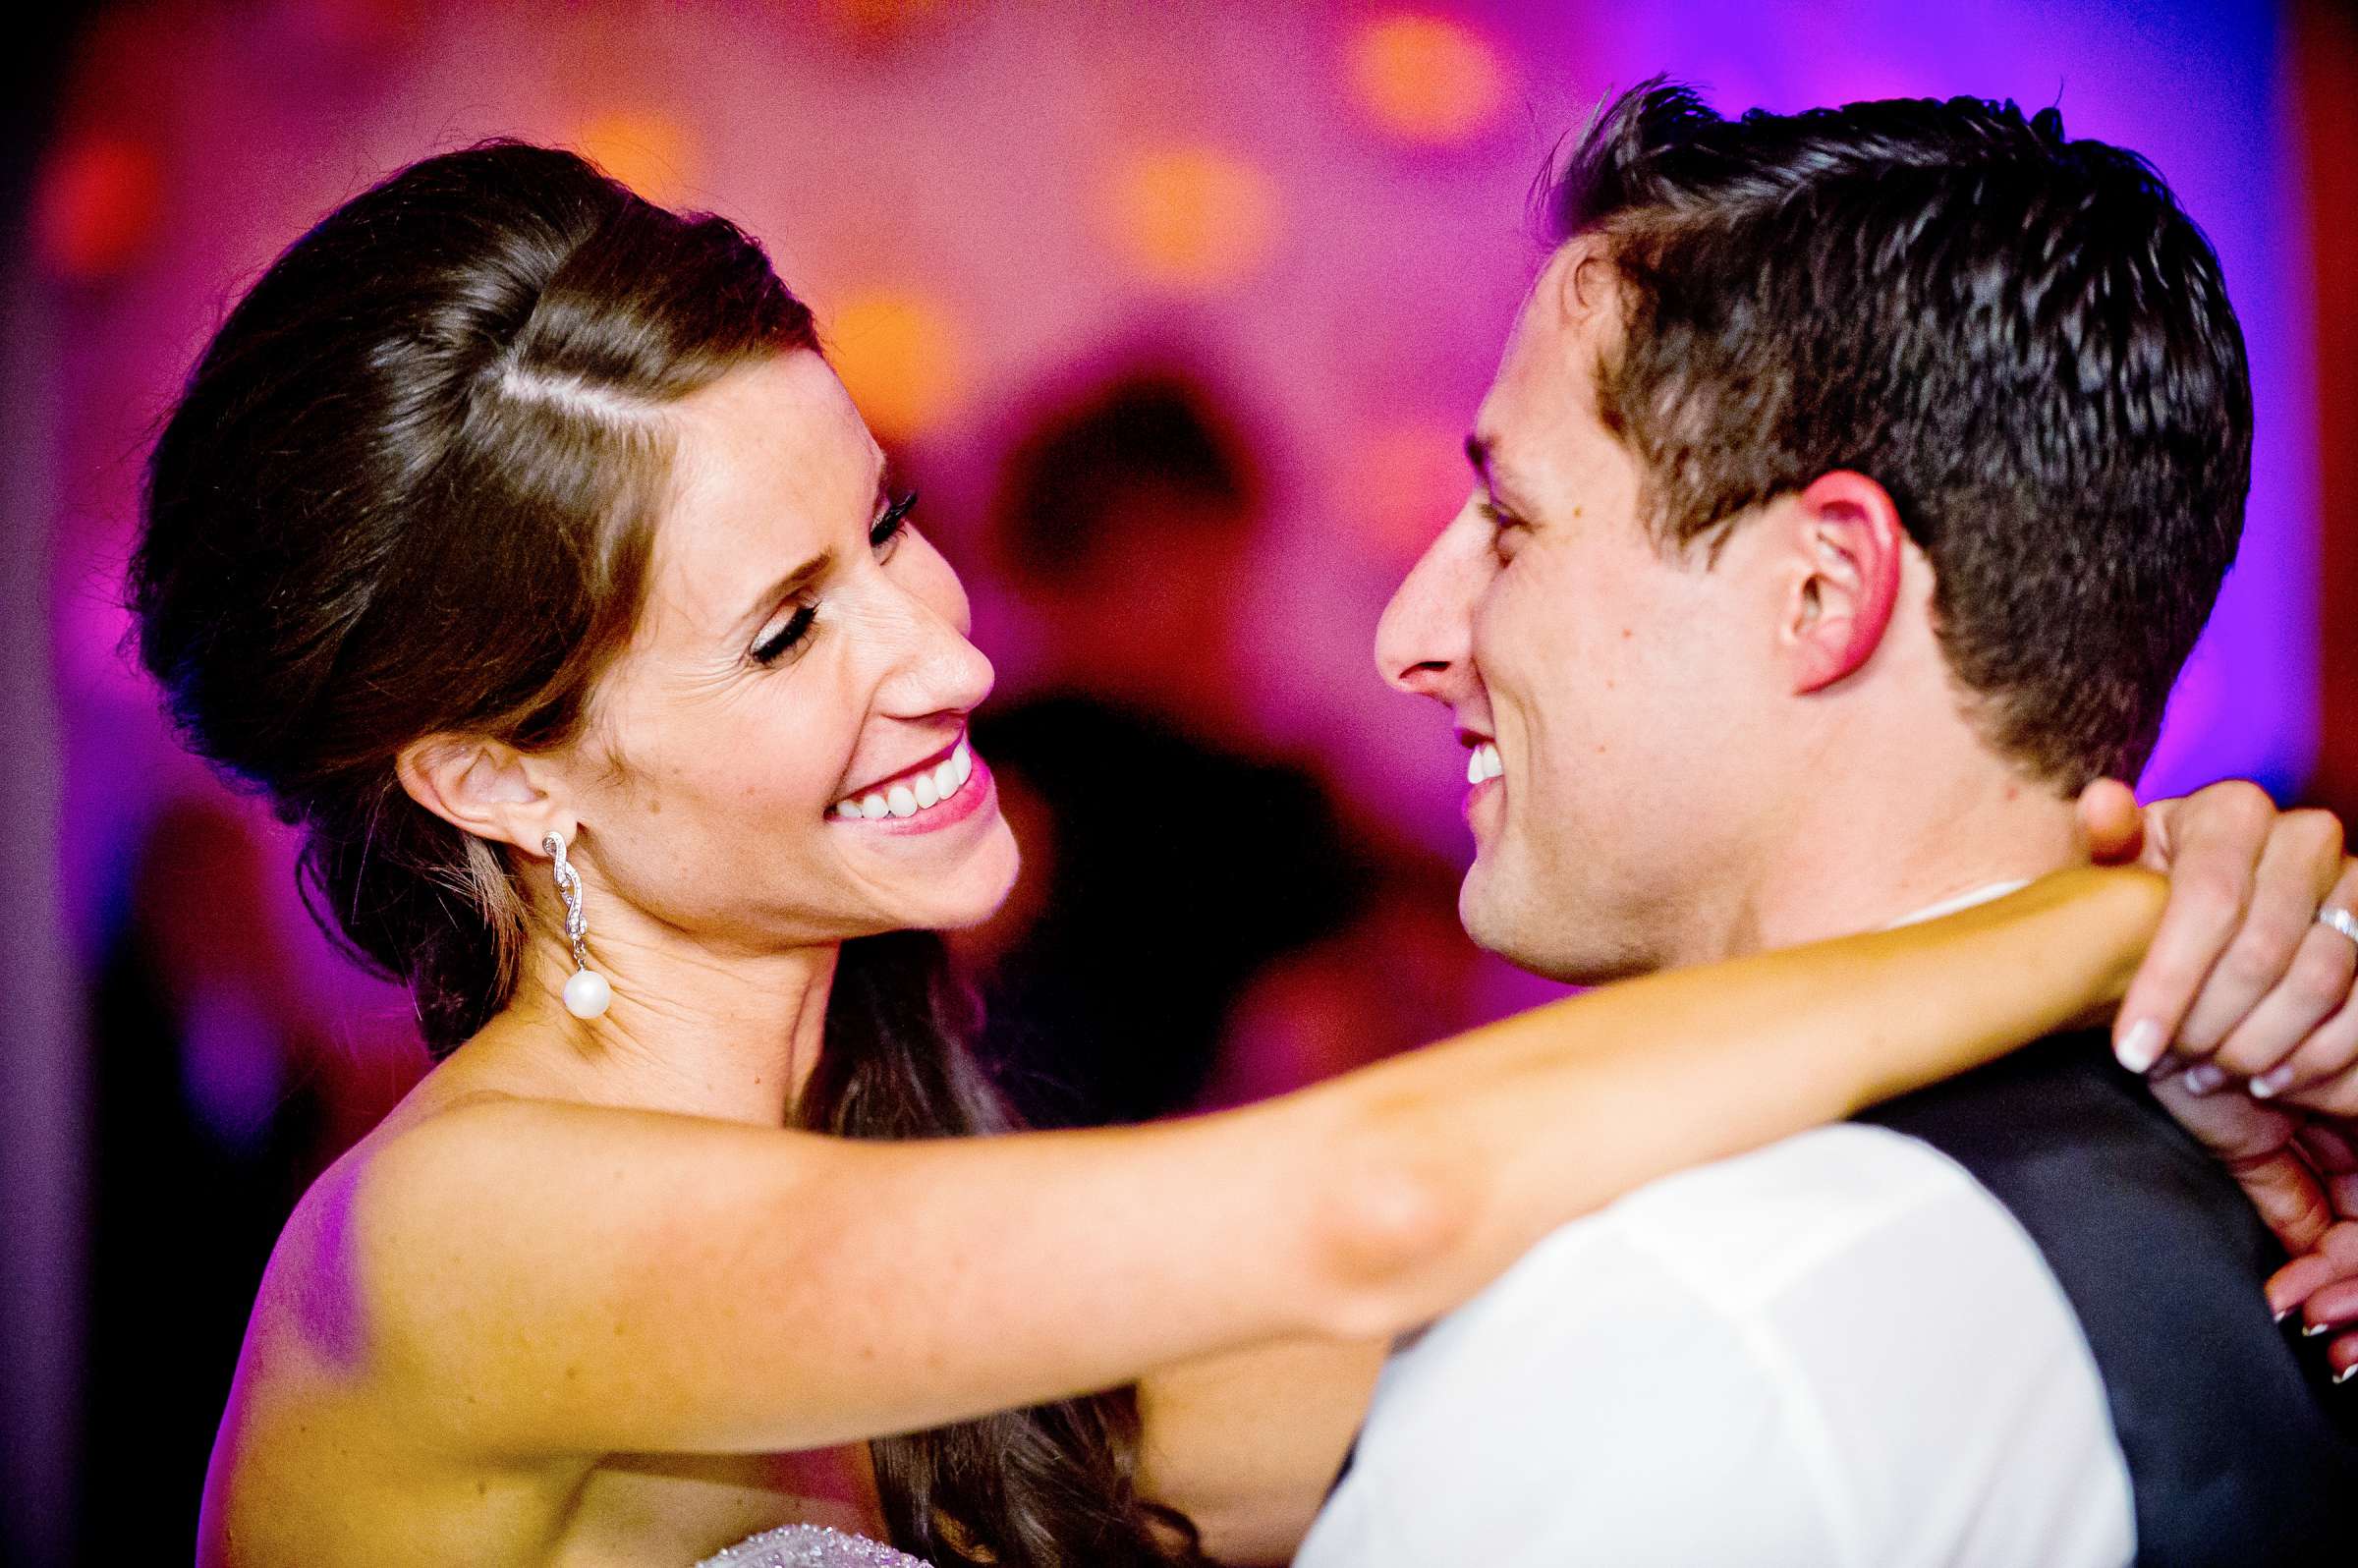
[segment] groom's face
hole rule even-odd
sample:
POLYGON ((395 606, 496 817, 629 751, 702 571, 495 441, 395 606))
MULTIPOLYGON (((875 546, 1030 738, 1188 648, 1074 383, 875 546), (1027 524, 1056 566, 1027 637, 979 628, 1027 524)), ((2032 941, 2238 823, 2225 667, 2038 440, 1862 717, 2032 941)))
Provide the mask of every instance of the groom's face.
POLYGON ((1655 545, 1639 520, 1640 468, 1600 418, 1594 371, 1620 332, 1609 267, 1575 241, 1555 255, 1524 307, 1473 431, 1474 492, 1397 590, 1378 629, 1377 661, 1392 684, 1445 703, 1480 774, 1465 803, 1478 853, 1461 890, 1460 916, 1474 939, 1526 968, 1571 981, 1597 981, 1682 962, 1681 918, 1695 891, 1735 868, 1752 756, 1769 695, 1751 629, 1760 622, 1746 575, 1672 557, 1655 545))

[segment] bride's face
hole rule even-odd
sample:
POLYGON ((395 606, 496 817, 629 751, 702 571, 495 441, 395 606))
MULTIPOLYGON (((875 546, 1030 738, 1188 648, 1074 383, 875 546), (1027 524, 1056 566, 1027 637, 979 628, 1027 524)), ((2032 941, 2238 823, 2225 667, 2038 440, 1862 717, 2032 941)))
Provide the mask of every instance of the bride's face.
POLYGON ((671 490, 654 537, 646 601, 632 644, 600 683, 572 772, 586 857, 603 890, 661 923, 706 941, 758 950, 912 927, 973 924, 996 909, 1014 879, 1018 858, 987 769, 966 742, 966 718, 992 687, 991 665, 968 640, 969 606, 955 573, 914 527, 873 441, 834 374, 816 354, 793 353, 740 367, 677 404, 671 490))

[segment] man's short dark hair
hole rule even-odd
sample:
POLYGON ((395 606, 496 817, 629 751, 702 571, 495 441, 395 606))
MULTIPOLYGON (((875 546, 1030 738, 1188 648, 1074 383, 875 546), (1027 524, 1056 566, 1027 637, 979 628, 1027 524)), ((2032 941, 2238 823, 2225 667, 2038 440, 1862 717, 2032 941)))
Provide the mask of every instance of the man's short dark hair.
POLYGON ((1644 516, 1665 546, 1715 545, 1738 513, 1842 469, 1881 482, 1937 571, 1937 631, 1991 741, 2065 790, 2103 774, 2132 777, 2153 751, 2170 687, 2206 622, 2238 542, 2249 476, 2252 412, 2244 344, 2212 248, 2149 163, 2127 149, 2064 136, 2059 112, 1968 98, 1872 101, 1788 115, 1718 116, 1687 88, 1656 81, 1613 100, 1576 144, 1550 195, 1559 239, 1594 235, 1618 275, 1625 333, 1595 369, 1601 417, 1641 463, 1644 516))

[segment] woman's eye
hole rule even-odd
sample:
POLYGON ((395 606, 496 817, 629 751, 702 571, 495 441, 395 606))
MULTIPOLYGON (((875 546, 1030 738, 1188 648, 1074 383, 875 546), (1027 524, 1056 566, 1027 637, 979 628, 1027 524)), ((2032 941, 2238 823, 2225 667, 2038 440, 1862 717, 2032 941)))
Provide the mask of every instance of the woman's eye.
POLYGON ((759 665, 772 665, 803 643, 809 634, 815 619, 815 607, 807 604, 801 606, 773 633, 756 644, 752 650, 752 656, 759 665))
MULTIPOLYGON (((797 608, 792 615, 773 632, 757 643, 750 654, 757 663, 766 666, 775 664, 806 642, 815 620, 815 606, 805 604, 797 608)), ((903 532, 918 496, 913 490, 887 507, 870 527, 870 547, 881 556, 888 556, 903 532)))
POLYGON ((904 532, 909 518, 918 498, 917 491, 910 491, 889 506, 871 526, 870 532, 870 547, 880 553, 887 553, 904 532))

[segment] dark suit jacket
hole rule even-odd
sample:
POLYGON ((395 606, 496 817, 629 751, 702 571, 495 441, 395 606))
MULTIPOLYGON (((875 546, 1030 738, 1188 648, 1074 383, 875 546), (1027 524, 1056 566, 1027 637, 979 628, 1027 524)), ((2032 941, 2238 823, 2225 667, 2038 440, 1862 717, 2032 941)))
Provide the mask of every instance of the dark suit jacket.
POLYGON ((2358 1563, 2358 1383, 2328 1387, 2321 1361, 2271 1320, 2260 1286, 2284 1257, 2230 1179, 2111 1058, 2101 1036, 2051 1037, 1992 1066, 1891 1103, 1861 1118, 1927 1142, 1955 1159, 2015 1215, 2036 1243, 2075 1310, 2102 1373, 2133 1486, 2140 1565, 2287 1568, 2309 1563, 2358 1563))

